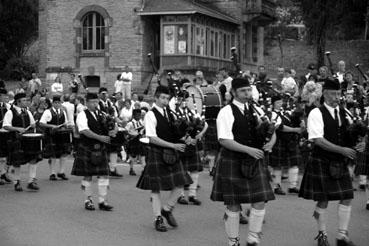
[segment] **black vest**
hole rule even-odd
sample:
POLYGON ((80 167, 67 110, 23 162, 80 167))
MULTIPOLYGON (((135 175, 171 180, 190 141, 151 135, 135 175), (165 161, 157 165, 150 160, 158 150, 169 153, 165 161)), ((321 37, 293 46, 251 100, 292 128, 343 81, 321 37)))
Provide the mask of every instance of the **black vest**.
POLYGON ((48 124, 59 125, 63 124, 65 121, 64 111, 60 109, 58 110, 60 110, 60 114, 57 114, 55 110, 53 109, 55 108, 51 108, 48 110, 50 110, 52 117, 52 119, 48 122, 47 122, 48 124))
MULTIPOLYGON (((342 146, 347 146, 347 129, 348 123, 345 117, 345 110, 342 108, 340 108, 339 113, 341 124, 339 127, 335 120, 329 112, 327 108, 323 105, 323 106, 319 107, 320 111, 321 111, 324 124, 324 138, 330 142, 337 145, 342 146)), ((327 151, 318 146, 314 145, 313 156, 319 157, 326 158, 330 160, 343 160, 344 157, 342 155, 332 152, 327 151)))
POLYGON ((168 120, 154 107, 152 110, 155 116, 157 121, 156 132, 158 137, 166 141, 173 143, 178 142, 178 138, 175 133, 175 130, 173 129, 173 125, 172 123, 174 119, 167 107, 167 109, 166 109, 169 119, 169 123, 168 120))
MULTIPOLYGON (((84 110, 87 120, 89 129, 93 132, 99 135, 106 135, 106 133, 102 124, 102 116, 99 114, 97 114, 95 113, 97 120, 95 118, 92 114, 87 108, 86 110, 84 110)), ((82 134, 80 138, 83 143, 90 146, 95 144, 97 143, 101 144, 102 143, 94 139, 89 138, 82 134)))
POLYGON ((10 109, 12 110, 13 117, 12 122, 12 126, 15 127, 28 128, 26 127, 30 126, 30 118, 27 110, 18 114, 17 110, 14 108, 10 109))
POLYGON ((110 101, 105 102, 107 103, 107 106, 105 106, 103 102, 100 100, 99 102, 99 106, 100 110, 104 112, 105 113, 109 114, 109 108, 112 108, 112 106, 110 102, 110 101))
POLYGON ((4 118, 5 114, 7 111, 8 110, 5 103, 0 103, 0 128, 2 128, 2 122, 4 118))
POLYGON ((232 130, 233 135, 235 141, 243 145, 246 145, 251 147, 260 148, 262 147, 259 142, 257 136, 256 128, 257 124, 257 119, 255 113, 251 107, 249 107, 249 110, 245 110, 244 115, 237 106, 232 103, 230 105, 233 113, 234 119, 232 130))

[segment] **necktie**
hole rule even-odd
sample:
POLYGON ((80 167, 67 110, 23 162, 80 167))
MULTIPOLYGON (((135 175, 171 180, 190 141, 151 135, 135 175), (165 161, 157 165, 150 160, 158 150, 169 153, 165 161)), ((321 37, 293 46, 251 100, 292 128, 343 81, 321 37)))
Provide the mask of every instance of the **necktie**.
POLYGON ((166 109, 164 108, 163 107, 164 115, 164 116, 169 123, 169 120, 166 109))
POLYGON ((339 122, 338 113, 337 109, 334 109, 335 123, 336 121, 337 126, 339 126, 339 122))

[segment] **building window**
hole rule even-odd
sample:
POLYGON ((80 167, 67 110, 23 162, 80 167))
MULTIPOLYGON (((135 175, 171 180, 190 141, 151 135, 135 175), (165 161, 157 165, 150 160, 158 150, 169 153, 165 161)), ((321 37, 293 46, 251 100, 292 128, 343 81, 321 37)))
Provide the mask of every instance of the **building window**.
POLYGON ((85 52, 90 52, 103 51, 105 48, 105 23, 104 19, 99 13, 95 12, 88 12, 82 19, 82 51, 85 52))

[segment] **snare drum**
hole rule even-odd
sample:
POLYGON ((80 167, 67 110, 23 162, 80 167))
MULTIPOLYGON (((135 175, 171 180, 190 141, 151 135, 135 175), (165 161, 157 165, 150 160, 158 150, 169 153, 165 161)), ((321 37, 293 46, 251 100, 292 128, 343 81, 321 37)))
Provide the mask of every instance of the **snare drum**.
POLYGON ((25 154, 33 155, 42 153, 43 147, 43 134, 39 133, 25 133, 21 135, 21 148, 25 154))
POLYGON ((4 129, 0 129, 0 157, 6 157, 8 152, 8 140, 10 139, 11 135, 11 133, 4 129))
POLYGON ((125 141, 126 141, 127 131, 123 128, 119 128, 119 131, 117 133, 115 137, 111 137, 111 142, 109 143, 113 146, 119 147, 124 145, 125 141))
POLYGON ((190 96, 191 97, 193 98, 195 102, 194 101, 190 99, 187 105, 192 111, 195 108, 194 103, 196 104, 197 111, 203 113, 206 120, 211 119, 216 119, 219 112, 222 106, 222 101, 220 93, 214 86, 200 87, 199 87, 191 85, 187 87, 186 88, 186 89, 190 96), (204 107, 205 111, 206 112, 202 112, 204 107))
POLYGON ((73 130, 68 128, 64 128, 66 129, 59 129, 54 132, 53 133, 53 140, 55 145, 60 146, 66 144, 71 144, 72 142, 73 135, 73 130))

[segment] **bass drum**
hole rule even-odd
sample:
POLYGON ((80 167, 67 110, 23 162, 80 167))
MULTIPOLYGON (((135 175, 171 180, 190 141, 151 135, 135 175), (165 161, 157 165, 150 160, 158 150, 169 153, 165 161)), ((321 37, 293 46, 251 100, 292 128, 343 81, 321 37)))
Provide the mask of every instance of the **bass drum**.
POLYGON ((201 115, 205 117, 205 120, 212 120, 216 119, 219 112, 222 106, 222 101, 221 96, 218 90, 214 86, 200 87, 192 85, 185 88, 189 94, 190 98, 187 104, 188 108, 192 110, 196 109, 201 115))

